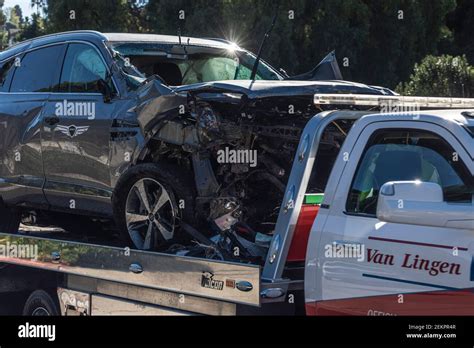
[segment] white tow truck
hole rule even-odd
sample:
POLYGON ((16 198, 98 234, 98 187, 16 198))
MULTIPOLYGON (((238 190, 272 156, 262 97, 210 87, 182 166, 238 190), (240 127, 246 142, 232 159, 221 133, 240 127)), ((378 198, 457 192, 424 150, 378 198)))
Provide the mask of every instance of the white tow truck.
POLYGON ((339 110, 321 112, 310 120, 303 131, 264 266, 180 256, 22 234, 1 234, 0 291, 20 291, 25 294, 24 315, 163 315, 188 315, 199 314, 222 315, 256 314, 361 315, 474 315, 474 129, 474 99, 359 95, 319 94, 314 97, 317 105, 332 105, 339 110), (339 120, 354 122, 331 170, 324 194, 307 192, 308 183, 320 174, 316 171, 320 144, 327 126, 339 120), (20 248, 33 245, 36 251, 34 259, 20 257, 20 248), (350 110, 362 106, 368 111, 350 110))

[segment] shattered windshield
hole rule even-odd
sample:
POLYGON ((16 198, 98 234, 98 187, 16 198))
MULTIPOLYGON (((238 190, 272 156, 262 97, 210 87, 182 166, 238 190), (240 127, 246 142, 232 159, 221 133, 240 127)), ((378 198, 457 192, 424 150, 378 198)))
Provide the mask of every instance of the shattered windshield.
POLYGON ((112 54, 115 62, 121 70, 126 79, 127 84, 131 89, 135 89, 139 87, 146 79, 146 78, 135 66, 131 64, 129 60, 123 56, 116 50, 112 50, 112 54))
MULTIPOLYGON (((193 55, 188 60, 181 62, 177 62, 183 76, 182 84, 188 84, 204 82, 227 80, 246 80, 250 79, 253 66, 255 59, 252 55, 246 52, 235 52, 235 54, 230 56, 206 55, 193 55)), ((256 77, 257 80, 280 80, 279 76, 267 65, 263 62, 260 62, 256 77)))
MULTIPOLYGON (((135 76, 142 74, 147 77, 154 75, 160 76, 168 85, 175 86, 206 82, 229 80, 249 80, 256 57, 247 51, 238 49, 234 50, 195 46, 185 46, 154 44, 140 44, 126 43, 113 45, 114 50, 119 52, 121 57, 139 70, 128 72, 135 76)), ((256 80, 281 80, 282 76, 277 71, 264 61, 260 61, 256 76, 256 80)), ((130 66, 125 67, 130 70, 130 66)))

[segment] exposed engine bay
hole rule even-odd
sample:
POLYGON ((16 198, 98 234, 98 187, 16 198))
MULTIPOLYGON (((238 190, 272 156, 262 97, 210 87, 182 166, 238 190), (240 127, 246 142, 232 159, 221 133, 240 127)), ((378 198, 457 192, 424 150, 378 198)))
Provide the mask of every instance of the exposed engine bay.
MULTIPOLYGON (((321 111, 335 109, 327 105, 315 105, 314 98, 315 93, 335 93, 391 95, 392 91, 384 88, 343 81, 334 51, 327 55, 311 72, 293 77, 286 76, 246 51, 233 46, 224 49, 189 44, 183 45, 161 45, 119 42, 113 45, 116 61, 125 75, 139 81, 138 93, 140 97, 136 110, 136 116, 147 142, 146 151, 140 158, 140 163, 172 163, 180 173, 188 176, 193 185, 181 184, 192 196, 192 216, 182 216, 180 230, 192 238, 172 245, 167 251, 177 254, 259 263, 263 262, 273 234, 301 134, 308 120, 321 111)), ((308 186, 308 193, 323 193, 332 167, 341 146, 352 125, 352 121, 339 121, 330 125, 324 132, 312 177, 308 186)))
MULTIPOLYGON (((196 191, 196 228, 213 231, 215 235, 212 243, 220 246, 219 251, 213 246, 200 245, 192 250, 174 246, 173 252, 178 252, 185 255, 205 252, 202 256, 223 259, 231 259, 235 248, 242 250, 237 259, 256 262, 263 261, 272 236, 302 131, 309 119, 322 110, 314 105, 312 97, 271 97, 248 101, 245 95, 233 93, 189 93, 186 113, 163 122, 153 139, 154 145, 150 160, 158 162, 164 159, 178 163, 186 171, 193 172, 196 191), (227 250, 227 255, 222 255, 222 250, 227 250)), ((331 125, 325 132, 321 143, 314 177, 310 181, 307 193, 323 193, 334 161, 345 138, 352 125, 349 121, 340 121, 331 125)))

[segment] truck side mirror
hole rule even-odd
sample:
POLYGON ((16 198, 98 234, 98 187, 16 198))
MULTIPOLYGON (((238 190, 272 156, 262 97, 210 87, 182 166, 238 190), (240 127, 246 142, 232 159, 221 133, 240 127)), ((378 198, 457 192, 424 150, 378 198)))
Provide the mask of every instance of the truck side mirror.
POLYGON ((441 186, 435 183, 430 182, 412 181, 395 181, 385 183, 380 189, 377 206, 377 217, 380 221, 387 222, 405 224, 427 226, 464 229, 474 230, 474 206, 472 202, 468 203, 455 203, 449 204, 443 200, 443 192, 441 186))

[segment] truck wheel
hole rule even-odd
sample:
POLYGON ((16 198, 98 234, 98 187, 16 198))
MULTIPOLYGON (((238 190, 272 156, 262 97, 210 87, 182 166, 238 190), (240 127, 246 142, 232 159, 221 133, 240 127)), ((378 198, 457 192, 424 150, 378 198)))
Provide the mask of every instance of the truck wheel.
POLYGON ((46 291, 42 290, 35 290, 28 298, 25 304, 23 311, 23 316, 59 316, 59 312, 57 303, 46 291))
POLYGON ((182 168, 166 163, 150 164, 139 164, 127 172, 117 185, 117 191, 112 199, 115 219, 124 239, 137 249, 146 250, 159 250, 180 240, 181 235, 179 225, 181 218, 191 224, 193 220, 194 188, 189 178, 185 176, 182 168))
POLYGON ((18 233, 21 217, 21 212, 13 208, 7 207, 0 198, 0 232, 7 233, 18 233))

